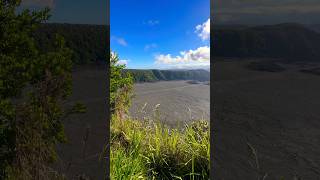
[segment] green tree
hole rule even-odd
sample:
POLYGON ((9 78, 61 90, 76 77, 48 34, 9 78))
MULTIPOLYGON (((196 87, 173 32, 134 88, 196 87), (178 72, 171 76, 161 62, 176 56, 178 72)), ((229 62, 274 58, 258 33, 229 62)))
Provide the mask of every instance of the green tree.
POLYGON ((24 10, 17 14, 17 9, 22 1, 18 0, 1 0, 0 3, 0 116, 0 170, 0 179, 52 179, 59 177, 49 169, 49 164, 56 159, 56 153, 55 148, 57 143, 66 141, 62 121, 66 117, 70 114, 84 109, 80 104, 68 107, 64 104, 66 99, 71 93, 71 74, 72 64, 71 59, 72 51, 65 46, 64 39, 58 35, 52 43, 54 48, 49 51, 41 50, 32 35, 38 26, 49 18, 49 9, 37 11, 24 10))
POLYGON ((110 55, 110 87, 110 100, 111 112, 116 115, 122 119, 123 117, 127 112, 131 102, 132 92, 133 79, 130 73, 123 71, 126 66, 124 65, 119 64, 119 58, 117 54, 112 52, 110 55))

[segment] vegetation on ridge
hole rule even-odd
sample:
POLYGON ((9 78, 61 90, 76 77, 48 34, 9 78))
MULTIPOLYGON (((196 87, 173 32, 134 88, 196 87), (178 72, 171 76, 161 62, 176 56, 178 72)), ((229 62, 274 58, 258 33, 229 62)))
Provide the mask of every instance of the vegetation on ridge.
POLYGON ((205 81, 209 81, 210 79, 210 72, 205 70, 200 69, 196 70, 162 70, 154 69, 148 70, 128 69, 123 69, 124 73, 130 73, 133 77, 134 82, 152 82, 159 81, 180 80, 192 80, 205 81))
POLYGON ((40 48, 47 50, 52 48, 52 44, 47 42, 52 41, 56 33, 60 34, 65 37, 66 44, 69 48, 73 50, 72 59, 74 63, 79 64, 87 64, 100 62, 104 62, 109 39, 108 33, 108 27, 105 25, 99 25, 69 24, 47 23, 42 23, 39 27, 33 34, 34 37, 40 48))

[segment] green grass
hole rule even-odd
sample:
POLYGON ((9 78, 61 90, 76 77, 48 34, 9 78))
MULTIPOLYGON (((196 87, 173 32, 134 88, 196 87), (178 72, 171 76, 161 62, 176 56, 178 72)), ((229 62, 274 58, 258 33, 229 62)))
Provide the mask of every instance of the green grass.
POLYGON ((111 124, 111 151, 110 155, 111 161, 111 179, 123 180, 130 179, 188 179, 192 180, 199 179, 209 179, 209 166, 210 152, 209 129, 209 125, 207 121, 196 121, 186 126, 182 129, 175 129, 169 128, 163 124, 138 121, 129 119, 123 120, 113 117, 111 124))

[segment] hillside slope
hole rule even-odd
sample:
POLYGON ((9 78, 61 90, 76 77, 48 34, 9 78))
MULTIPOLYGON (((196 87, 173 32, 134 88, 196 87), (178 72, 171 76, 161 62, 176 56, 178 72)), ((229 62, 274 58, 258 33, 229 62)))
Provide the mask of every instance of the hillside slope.
POLYGON ((132 69, 126 69, 125 72, 128 72, 132 74, 135 82, 149 82, 160 81, 181 80, 190 80, 205 81, 209 81, 210 79, 210 74, 208 71, 200 69, 196 70, 164 70, 152 69, 148 70, 132 69))

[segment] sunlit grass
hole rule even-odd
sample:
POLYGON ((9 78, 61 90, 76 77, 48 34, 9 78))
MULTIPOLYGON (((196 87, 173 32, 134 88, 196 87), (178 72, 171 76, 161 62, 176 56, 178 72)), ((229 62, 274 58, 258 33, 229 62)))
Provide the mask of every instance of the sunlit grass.
POLYGON ((159 122, 153 123, 134 120, 129 119, 123 120, 113 117, 111 124, 111 179, 209 179, 209 160, 210 158, 209 125, 207 121, 196 121, 182 129, 176 129, 170 128, 159 122))

